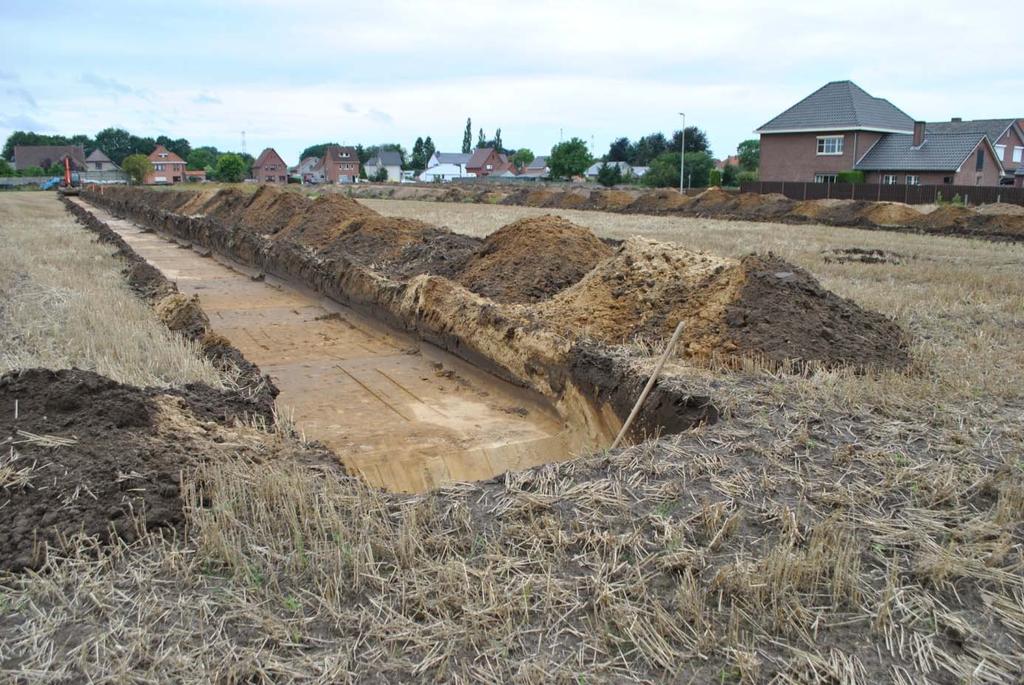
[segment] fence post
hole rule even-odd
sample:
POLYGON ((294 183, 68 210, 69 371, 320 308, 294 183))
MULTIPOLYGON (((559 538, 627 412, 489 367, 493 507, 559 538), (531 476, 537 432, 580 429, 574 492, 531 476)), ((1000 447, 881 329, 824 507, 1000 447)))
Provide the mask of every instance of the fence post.
POLYGON ((807 184, 808 183, 804 182, 803 187, 803 198, 805 202, 807 199, 807 184))

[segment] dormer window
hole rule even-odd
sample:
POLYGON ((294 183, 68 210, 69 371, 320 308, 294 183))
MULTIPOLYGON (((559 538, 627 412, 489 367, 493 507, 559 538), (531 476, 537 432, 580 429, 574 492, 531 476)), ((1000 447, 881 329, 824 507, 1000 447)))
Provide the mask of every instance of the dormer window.
POLYGON ((160 153, 159 152, 159 157, 164 158, 168 157, 168 153, 164 152, 160 153))

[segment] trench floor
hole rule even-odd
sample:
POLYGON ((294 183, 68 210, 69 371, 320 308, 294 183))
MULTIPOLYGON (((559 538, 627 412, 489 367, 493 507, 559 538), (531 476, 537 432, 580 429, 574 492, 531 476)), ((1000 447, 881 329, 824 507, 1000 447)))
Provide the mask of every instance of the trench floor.
POLYGON ((451 481, 476 480, 568 457, 568 440, 558 415, 537 396, 497 378, 440 349, 317 294, 268 276, 255 280, 256 272, 217 256, 207 256, 79 199, 73 198, 116 231, 143 258, 176 283, 181 293, 198 296, 215 332, 227 338, 270 377, 281 391, 277 402, 293 412, 295 422, 307 437, 331 446, 349 470, 363 476, 370 484, 396 491, 421 492, 451 481))

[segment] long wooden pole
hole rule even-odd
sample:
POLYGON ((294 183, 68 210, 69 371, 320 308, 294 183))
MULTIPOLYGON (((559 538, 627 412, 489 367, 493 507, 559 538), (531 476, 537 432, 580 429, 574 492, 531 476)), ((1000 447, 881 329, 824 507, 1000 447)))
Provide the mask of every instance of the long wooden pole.
POLYGON ((680 321, 675 329, 673 334, 658 362, 648 381, 637 400, 631 412, 611 446, 610 449, 616 448, 624 438, 639 412, 641 407, 654 385, 664 365, 675 348, 684 327, 684 323, 680 321))

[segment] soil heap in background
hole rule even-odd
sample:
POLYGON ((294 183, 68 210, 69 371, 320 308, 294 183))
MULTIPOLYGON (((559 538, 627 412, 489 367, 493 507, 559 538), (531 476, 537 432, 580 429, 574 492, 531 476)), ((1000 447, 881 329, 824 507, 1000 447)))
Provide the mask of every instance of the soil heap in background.
POLYGON ((586 208, 607 211, 615 211, 624 209, 633 203, 639 195, 639 193, 632 191, 613 190, 598 190, 592 192, 586 204, 586 208))
POLYGON ((909 226, 920 220, 922 214, 911 206, 903 203, 883 202, 878 202, 869 207, 862 215, 864 219, 878 226, 909 226))
POLYGON ((854 303, 824 290, 808 273, 776 257, 749 256, 737 261, 691 251, 672 245, 634 237, 574 285, 536 308, 549 325, 572 337, 589 337, 611 345, 641 339, 655 343, 669 336, 679 321, 684 321, 683 347, 688 355, 698 358, 750 357, 780 364, 792 361, 817 363, 824 366, 849 365, 857 367, 904 368, 908 362, 903 335, 898 327, 882 315, 863 310, 854 303))
POLYGON ((540 217, 518 220, 501 228, 487 237, 479 250, 467 263, 455 279, 472 291, 503 303, 532 303, 548 298, 580 280, 586 273, 612 254, 612 250, 588 230, 556 216, 545 215, 540 217))
POLYGON ((738 195, 724 190, 719 187, 711 187, 694 197, 688 208, 699 213, 722 211, 732 207, 736 200, 738 195))
POLYGON ((275 240, 291 240, 315 248, 321 248, 330 245, 349 221, 362 217, 380 217, 378 213, 352 199, 336 193, 328 193, 312 201, 307 200, 304 212, 292 218, 281 231, 274 235, 275 240))
POLYGON ((265 235, 274 235, 284 229, 288 224, 304 214, 313 203, 306 197, 296 192, 279 189, 269 185, 261 185, 248 201, 244 209, 238 217, 238 225, 249 230, 265 235))
POLYGON ((687 206, 694 200, 674 190, 661 190, 640 195, 625 211, 645 213, 650 212, 661 212, 681 209, 687 206))

